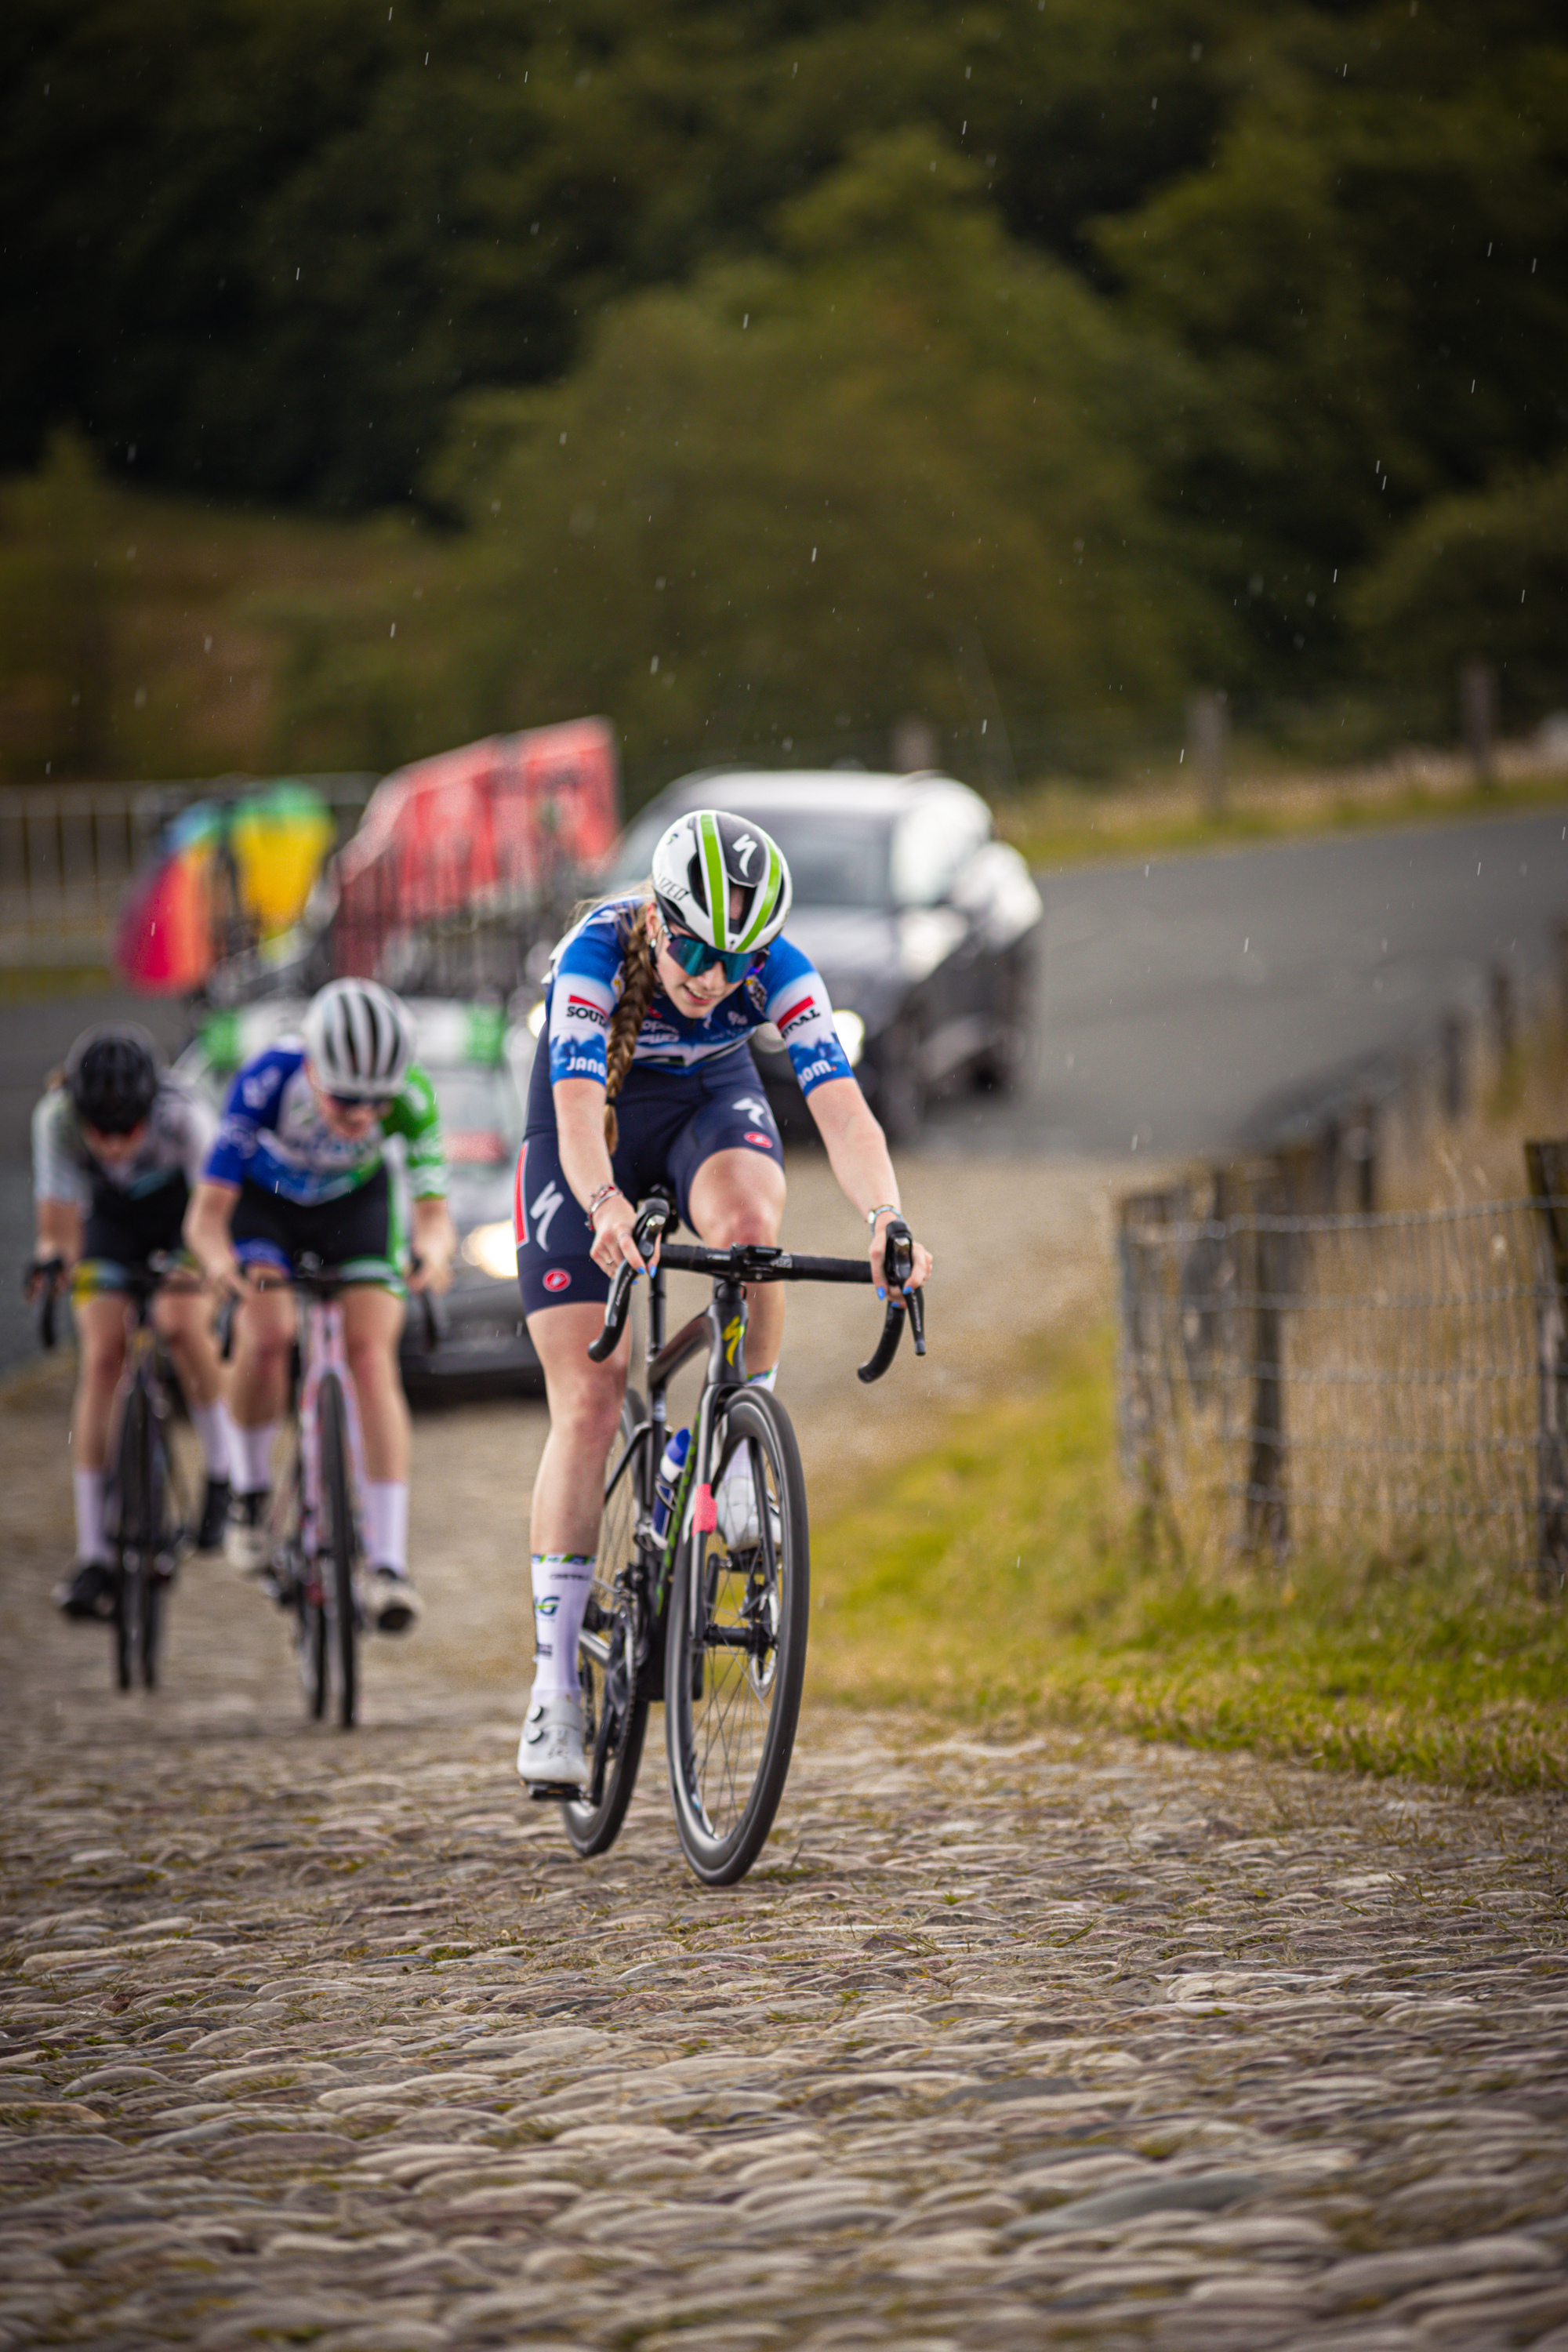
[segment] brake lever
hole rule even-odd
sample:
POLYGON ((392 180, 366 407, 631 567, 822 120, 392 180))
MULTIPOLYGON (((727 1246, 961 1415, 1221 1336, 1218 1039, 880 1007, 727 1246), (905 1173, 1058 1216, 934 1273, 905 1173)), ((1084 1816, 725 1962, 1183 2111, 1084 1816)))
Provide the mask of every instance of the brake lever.
MULTIPOLYGON (((624 1260, 616 1274, 606 1303, 603 1326, 586 1350, 589 1359, 596 1363, 605 1360, 619 1342, 638 1270, 624 1260)), ((633 1239, 645 1262, 672 1220, 672 1205, 661 1196, 655 1195, 640 1209, 633 1228, 633 1239)))
POLYGON ((902 1219, 893 1219, 885 1231, 884 1276, 888 1297, 884 1328, 877 1349, 868 1363, 858 1368, 858 1378, 867 1385, 882 1376, 899 1348, 906 1318, 913 1329, 917 1357, 925 1355, 923 1309, 919 1290, 904 1291, 913 1269, 913 1239, 902 1219))

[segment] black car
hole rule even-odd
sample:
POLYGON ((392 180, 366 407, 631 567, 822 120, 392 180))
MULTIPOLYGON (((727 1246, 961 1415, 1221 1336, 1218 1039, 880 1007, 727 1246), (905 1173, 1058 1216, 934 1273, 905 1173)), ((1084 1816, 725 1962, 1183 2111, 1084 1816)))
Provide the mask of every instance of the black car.
MULTIPOLYGON (((775 837, 790 866, 795 897, 785 933, 819 969, 835 1008, 840 1040, 891 1141, 914 1135, 929 1095, 967 1077, 1005 1088, 1016 1083, 1027 1053, 1035 956, 1043 906, 1022 857, 995 838, 986 802, 967 787, 942 775, 893 776, 846 771, 785 772, 717 769, 679 779, 644 809, 624 836, 605 872, 609 887, 630 889, 647 877, 654 844, 675 816, 692 807, 721 807, 757 823, 775 837)), ((794 1123, 803 1108, 786 1052, 771 1023, 752 1039, 758 1066, 781 1123, 794 1123)))

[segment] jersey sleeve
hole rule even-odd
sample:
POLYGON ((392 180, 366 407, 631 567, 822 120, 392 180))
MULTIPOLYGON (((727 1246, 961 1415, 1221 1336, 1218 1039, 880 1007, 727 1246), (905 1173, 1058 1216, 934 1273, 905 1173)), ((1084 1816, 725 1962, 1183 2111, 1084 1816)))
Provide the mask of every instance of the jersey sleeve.
POLYGON ((411 1066, 398 1096, 384 1121, 384 1133, 403 1136, 406 1145, 406 1165, 411 1192, 416 1198, 442 1198, 447 1192, 447 1173, 438 1106, 431 1081, 418 1064, 411 1066))
POLYGON ((551 987, 549 1023, 550 1076, 552 1084, 569 1078, 595 1079, 604 1085, 607 1077, 607 1033, 617 995, 623 954, 616 907, 596 909, 563 943, 551 987))
POLYGON ((186 1182, 194 1187, 206 1171, 218 1132, 218 1121, 208 1103, 187 1086, 173 1087, 173 1131, 186 1182))
POLYGON ((258 1132, 257 1121, 245 1094, 248 1069, 241 1069, 231 1083, 214 1139, 201 1171, 204 1180, 239 1188, 257 1149, 258 1132))
POLYGON ((765 1017, 777 1025, 804 1096, 833 1079, 853 1076, 852 1067, 838 1039, 828 994, 819 974, 802 952, 782 938, 772 948, 763 977, 765 1017))
POLYGON ((32 1142, 35 1199, 59 1202, 85 1210, 89 1203, 90 1189, 80 1157, 79 1134, 69 1097, 62 1086, 47 1091, 36 1106, 32 1120, 32 1142))

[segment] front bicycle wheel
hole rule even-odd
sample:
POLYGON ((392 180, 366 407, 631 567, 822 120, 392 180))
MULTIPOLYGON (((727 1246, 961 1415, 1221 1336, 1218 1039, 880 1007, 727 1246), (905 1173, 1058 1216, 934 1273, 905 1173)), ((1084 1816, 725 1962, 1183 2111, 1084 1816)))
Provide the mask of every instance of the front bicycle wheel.
POLYGON ((565 1801, 561 1811, 568 1839, 580 1856, 606 1851, 619 1833, 633 1795, 645 1742, 648 1701, 646 1685, 647 1600, 636 1543, 637 1524, 647 1508, 651 1486, 646 1408, 637 1392, 628 1389, 610 1463, 594 1580, 579 1641, 577 1660, 591 1782, 582 1800, 565 1801))
POLYGON ((116 1675, 120 1689, 132 1688, 138 1663, 144 1654, 142 1631, 145 1603, 152 1580, 150 1477, 151 1418, 148 1396, 139 1383, 132 1384, 126 1397, 121 1423, 113 1483, 115 1504, 115 1565, 118 1585, 114 1616, 116 1675))
POLYGON ((344 1729, 353 1727, 356 1718, 358 1679, 358 1614, 353 1583, 354 1528, 350 1481, 346 1407, 340 1381, 330 1372, 322 1379, 319 1402, 322 1524, 318 1531, 319 1569, 322 1578, 331 1655, 336 1677, 339 1721, 344 1729))
POLYGON ((693 1536, 679 1561, 671 1597, 665 1685, 668 1771, 679 1840, 696 1876, 710 1885, 734 1883, 752 1866, 766 1840, 783 1792, 796 1727, 804 1679, 809 1601, 809 1544, 805 1484, 796 1441, 786 1410, 770 1392, 756 1388, 737 1394, 727 1410, 715 1446, 717 1475, 741 1457, 745 1468, 724 1488, 716 1532, 693 1536))
POLYGON ((329 1626, 321 1580, 321 1561, 307 1554, 303 1450, 297 1427, 292 1433, 292 1461, 287 1475, 287 1517, 279 1531, 273 1561, 274 1590, 291 1613, 298 1662, 308 1714, 316 1722, 325 1716, 330 1693, 329 1626))

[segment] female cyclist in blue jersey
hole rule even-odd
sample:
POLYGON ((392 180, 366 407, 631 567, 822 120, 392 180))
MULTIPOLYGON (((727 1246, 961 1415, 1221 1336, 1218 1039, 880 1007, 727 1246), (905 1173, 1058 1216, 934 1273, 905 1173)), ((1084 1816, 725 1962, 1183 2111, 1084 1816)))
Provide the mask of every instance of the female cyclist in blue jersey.
MULTIPOLYGON (((658 1181, 672 1185, 679 1215, 709 1246, 777 1242, 785 1193, 781 1141, 750 1051, 750 1034, 764 1021, 776 1024, 843 1192, 868 1223, 874 1280, 882 1287, 885 1228, 900 1203, 887 1145, 838 1042, 827 993, 809 961, 782 935, 792 898, 786 862, 763 829, 722 811, 700 810, 678 818, 656 845, 649 887, 595 907, 561 942, 548 985, 546 1035, 535 1062, 514 1197, 519 1276, 531 1336, 545 1373, 551 1428, 534 1487, 531 1528, 537 1671, 518 1753, 523 1780, 579 1785, 587 1778, 575 1653, 594 1569, 605 1460, 618 1423, 629 1359, 629 1336, 603 1365, 587 1359, 616 1267, 643 1265, 632 1236, 637 1201, 658 1181)), ((773 1386, 784 1318, 781 1286, 750 1290, 747 1356, 753 1378, 773 1386)), ((724 1515, 752 1508, 748 1482, 716 1496, 726 1539, 746 1539, 724 1515)), ((932 1261, 917 1244, 911 1287, 924 1283, 932 1261)))
POLYGON ((384 1149, 388 1137, 403 1139, 412 1208, 413 1271, 405 1286, 446 1288, 454 1248, 437 1108, 429 1079, 413 1058, 413 1024, 400 1000, 373 981, 334 980, 310 1002, 300 1037, 281 1039, 238 1071, 185 1223, 188 1245, 215 1286, 237 1298, 230 1395, 237 1479, 225 1551, 242 1573, 262 1573, 270 1563, 269 1510, 272 1454, 287 1400, 295 1324, 293 1295, 283 1286, 296 1258, 308 1252, 344 1273, 343 1336, 357 1400, 364 1451, 363 1496, 369 1566, 363 1591, 370 1623, 386 1633, 405 1632, 422 1612, 406 1565, 410 1426, 396 1360, 405 1285, 384 1149))

